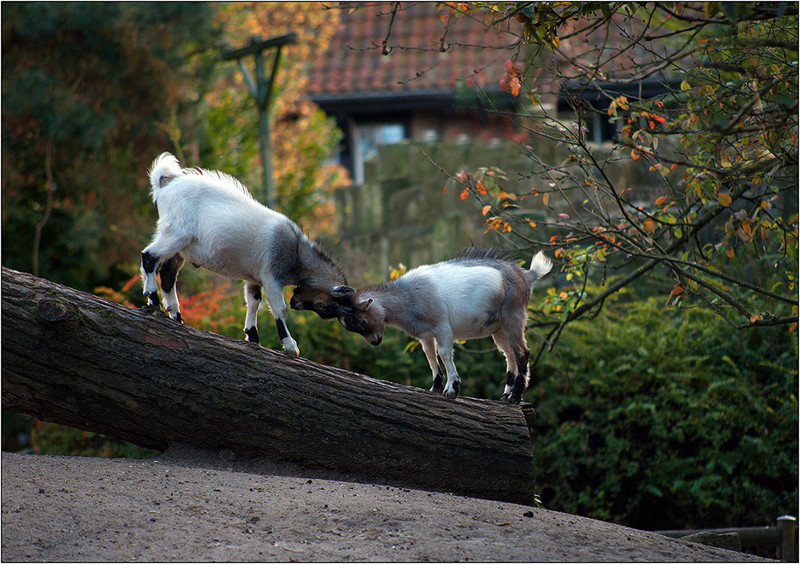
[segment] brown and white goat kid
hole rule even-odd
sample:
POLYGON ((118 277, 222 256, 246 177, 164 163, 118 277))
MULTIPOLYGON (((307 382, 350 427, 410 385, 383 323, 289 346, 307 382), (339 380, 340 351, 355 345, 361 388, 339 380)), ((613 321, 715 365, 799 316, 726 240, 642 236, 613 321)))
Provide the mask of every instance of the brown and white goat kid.
POLYGON ((258 203, 246 187, 233 177, 221 172, 181 168, 177 159, 169 153, 164 153, 155 159, 149 172, 153 200, 158 209, 159 216, 155 238, 142 252, 142 275, 149 306, 161 307, 157 292, 156 273, 160 270, 165 309, 174 320, 181 321, 180 308, 175 285, 178 272, 187 261, 197 267, 203 267, 225 277, 245 280, 245 300, 247 308, 244 332, 247 340, 258 343, 257 314, 263 286, 269 307, 275 319, 280 342, 289 355, 299 356, 299 350, 285 323, 286 306, 282 289, 288 285, 296 286, 290 304, 295 309, 311 309, 324 318, 335 318, 342 304, 351 304, 355 290, 349 286, 342 269, 300 230, 289 218, 258 203))
POLYGON ((504 353, 507 363, 506 383, 501 398, 518 404, 528 382, 528 364, 530 353, 524 336, 527 317, 527 308, 534 282, 552 270, 552 263, 541 251, 533 257, 529 270, 524 270, 499 249, 467 248, 450 261, 417 267, 391 282, 360 290, 356 293, 352 308, 343 308, 338 319, 346 330, 362 334, 371 345, 380 345, 386 324, 397 327, 419 340, 429 363, 433 377, 432 392, 443 392, 446 397, 455 398, 459 392, 460 378, 453 360, 453 341, 491 336, 499 349, 504 353), (447 377, 445 386, 437 355, 444 361, 447 377))

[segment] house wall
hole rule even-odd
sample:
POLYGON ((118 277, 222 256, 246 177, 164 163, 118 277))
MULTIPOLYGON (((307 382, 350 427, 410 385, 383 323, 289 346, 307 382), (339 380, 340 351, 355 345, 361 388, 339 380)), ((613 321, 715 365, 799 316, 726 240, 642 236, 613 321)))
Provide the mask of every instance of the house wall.
MULTIPOLYGON (((448 259, 457 250, 470 245, 498 246, 510 248, 522 246, 523 242, 494 231, 487 232, 479 201, 471 196, 462 201, 459 188, 444 189, 449 174, 482 166, 497 166, 505 171, 509 180, 502 185, 507 192, 526 193, 534 189, 547 191, 549 178, 530 174, 532 166, 530 156, 521 153, 518 144, 495 139, 483 140, 479 138, 463 143, 403 143, 380 147, 378 158, 366 164, 364 184, 338 189, 335 194, 336 234, 322 240, 339 260, 353 285, 359 286, 388 280, 391 265, 395 268, 401 263, 409 268, 448 259)), ((628 160, 621 163, 610 162, 605 169, 620 186, 634 188, 634 193, 642 197, 659 188, 656 176, 638 163, 628 160)), ((542 208, 542 198, 525 198, 519 213, 537 221, 537 239, 549 240, 547 220, 558 222, 555 212, 542 208)), ((567 148, 552 143, 540 143, 535 152, 543 162, 560 163, 567 157, 567 148)), ((607 156, 610 146, 597 146, 598 160, 607 156)), ((552 198, 550 206, 561 198, 552 198)))

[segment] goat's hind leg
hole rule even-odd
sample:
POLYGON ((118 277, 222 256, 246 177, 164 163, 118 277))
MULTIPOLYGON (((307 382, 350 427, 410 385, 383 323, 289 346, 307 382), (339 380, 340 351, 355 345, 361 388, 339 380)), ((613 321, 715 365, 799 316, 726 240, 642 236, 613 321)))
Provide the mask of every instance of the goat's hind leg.
POLYGON ((512 389, 511 393, 508 399, 508 404, 519 404, 522 398, 522 394, 528 386, 528 378, 530 351, 526 345, 524 345, 516 350, 517 372, 512 389))
POLYGON ((245 284, 245 301, 247 310, 246 315, 244 331, 246 340, 250 342, 259 343, 259 337, 257 327, 257 313, 262 296, 262 289, 261 285, 247 282, 245 284))
POLYGON ((157 291, 157 283, 156 276, 161 256, 158 256, 145 249, 142 253, 141 269, 144 291, 147 301, 147 306, 158 308, 161 306, 157 291))
POLYGON ((147 305, 153 307, 160 308, 160 303, 157 291, 158 284, 156 278, 157 273, 164 263, 166 256, 167 262, 174 261, 169 268, 174 271, 173 275, 167 274, 174 279, 183 263, 183 258, 175 259, 190 242, 190 238, 174 234, 165 234, 159 230, 152 243, 143 250, 141 256, 141 271, 145 295, 147 299, 147 305))
POLYGON ((177 294, 177 287, 176 282, 178 273, 185 263, 184 258, 179 254, 177 254, 164 262, 160 270, 161 286, 165 309, 171 318, 183 324, 183 321, 180 312, 180 306, 177 294))
POLYGON ((520 358, 520 351, 510 344, 507 334, 502 330, 492 335, 492 337, 496 345, 503 353, 505 357, 507 365, 507 371, 505 375, 505 383, 503 392, 500 399, 511 403, 519 403, 519 398, 527 382, 527 358, 524 359, 520 358), (522 389, 515 394, 515 390, 519 386, 518 381, 522 374, 522 389), (517 397, 516 402, 511 401, 511 397, 517 397), (524 372, 521 372, 521 366, 524 366, 524 372))
POLYGON ((492 336, 494 341, 503 352, 506 358, 507 364, 506 382, 501 399, 507 400, 509 404, 519 404, 523 394, 528 384, 528 379, 530 351, 525 340, 524 325, 510 334, 501 331, 492 336))

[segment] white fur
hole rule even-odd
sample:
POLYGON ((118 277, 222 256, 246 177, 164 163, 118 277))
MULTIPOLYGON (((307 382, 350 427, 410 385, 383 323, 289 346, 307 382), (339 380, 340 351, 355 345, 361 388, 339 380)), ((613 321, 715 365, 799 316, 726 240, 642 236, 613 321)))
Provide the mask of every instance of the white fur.
MULTIPOLYGON (((277 240, 291 240, 289 247, 280 249, 283 256, 297 253, 298 245, 314 246, 304 235, 298 235, 300 231, 289 218, 258 203, 239 181, 224 173, 194 169, 182 169, 174 155, 165 152, 155 160, 149 172, 153 201, 158 206, 159 217, 156 234, 152 242, 143 252, 157 257, 159 264, 178 253, 188 262, 225 276, 263 287, 272 315, 285 326, 286 305, 283 296, 283 284, 297 284, 300 280, 279 280, 271 270, 270 259, 277 240)), ((255 327, 259 300, 246 294, 247 312, 244 331, 255 327)), ((167 310, 173 318, 180 319, 179 304, 176 291, 174 287, 164 297, 167 310)), ((155 277, 158 267, 150 273, 142 267, 145 294, 154 295, 157 287, 155 277)), ((296 356, 300 354, 295 341, 289 335, 281 341, 287 352, 296 356)), ((315 265, 300 264, 308 271, 315 265)), ((331 287, 342 282, 331 279, 331 287)), ((295 262, 303 263, 298 257, 295 262)))
POLYGON ((531 284, 548 273, 549 273, 552 268, 552 263, 541 250, 532 259, 531 264, 529 268, 528 275, 531 284))
MULTIPOLYGON (((361 332, 369 342, 376 345, 382 341, 384 324, 395 325, 420 341, 432 372, 435 388, 437 376, 440 372, 437 356, 444 362, 447 376, 443 394, 450 398, 457 397, 460 378, 453 360, 453 341, 491 336, 506 358, 507 372, 526 385, 528 379, 527 356, 529 352, 524 336, 528 303, 534 282, 552 270, 552 263, 541 251, 533 258, 529 270, 525 271, 513 263, 483 255, 481 251, 475 256, 415 268, 396 281, 359 292, 354 303, 354 313, 340 314, 340 321, 348 330, 361 332), (360 328, 359 321, 368 324, 360 328)), ((521 391, 512 392, 515 386, 505 384, 503 396, 518 402, 521 391)))
POLYGON ((415 279, 422 279, 433 288, 437 300, 444 308, 444 316, 439 323, 448 325, 454 339, 459 340, 488 336, 487 327, 480 322, 488 313, 488 305, 491 298, 502 290, 502 277, 499 271, 489 266, 465 266, 449 262, 426 265, 408 272, 404 277, 408 281, 415 279))

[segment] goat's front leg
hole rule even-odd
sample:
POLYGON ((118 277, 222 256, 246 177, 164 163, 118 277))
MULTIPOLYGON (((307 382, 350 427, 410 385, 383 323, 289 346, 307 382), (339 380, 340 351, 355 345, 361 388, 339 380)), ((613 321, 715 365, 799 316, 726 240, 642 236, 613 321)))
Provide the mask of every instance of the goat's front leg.
POLYGON ((296 342, 291 336, 285 323, 286 306, 283 295, 283 287, 276 280, 271 280, 263 285, 268 304, 275 320, 279 339, 285 351, 293 356, 301 356, 296 342))
POLYGON ((436 339, 439 355, 442 359, 444 363, 447 375, 447 381, 444 390, 444 395, 451 399, 457 397, 460 390, 460 386, 461 380, 453 360, 453 345, 452 336, 449 336, 447 340, 443 340, 438 337, 436 339))
POLYGON ((430 391, 438 393, 442 393, 444 390, 444 379, 438 360, 436 342, 432 336, 419 340, 431 368, 433 381, 430 391))

